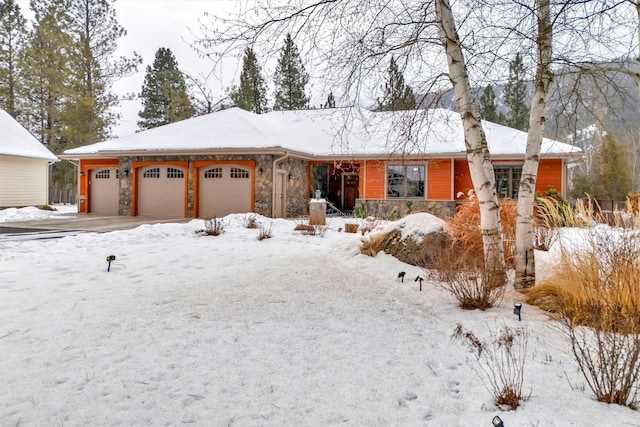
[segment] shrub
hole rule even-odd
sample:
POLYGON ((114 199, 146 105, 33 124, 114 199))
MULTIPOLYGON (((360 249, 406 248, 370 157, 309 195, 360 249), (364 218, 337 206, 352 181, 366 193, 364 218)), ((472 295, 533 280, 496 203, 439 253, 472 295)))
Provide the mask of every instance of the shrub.
POLYGON ((558 238, 558 230, 555 228, 549 228, 542 226, 534 225, 533 230, 533 240, 534 248, 538 250, 544 251, 548 251, 552 245, 558 238))
POLYGON ((213 218, 208 220, 204 220, 205 228, 204 230, 197 230, 196 232, 197 234, 208 235, 218 236, 224 232, 224 220, 216 218, 213 218))
POLYGON ((385 221, 375 217, 371 216, 360 220, 360 229, 362 236, 372 231, 382 225, 385 221))
POLYGON ((467 310, 485 310, 494 306, 503 297, 505 278, 503 272, 484 268, 483 258, 476 253, 460 252, 453 250, 453 246, 450 245, 433 257, 433 265, 428 275, 436 280, 437 286, 453 295, 456 299, 460 308, 467 310))
POLYGON ((245 228, 252 229, 257 229, 259 225, 257 221, 257 216, 254 214, 247 214, 249 215, 244 215, 240 216, 241 225, 245 228))
POLYGON ((364 218, 368 216, 366 207, 364 203, 360 202, 355 205, 354 210, 354 216, 357 218, 364 218))
POLYGON ((524 369, 527 358, 527 350, 529 334, 524 328, 513 329, 506 326, 501 327, 498 337, 490 329, 490 340, 483 340, 479 338, 472 332, 464 330, 459 323, 452 334, 452 340, 461 342, 469 347, 475 356, 475 360, 471 363, 471 367, 481 380, 494 399, 495 404, 501 407, 506 407, 510 409, 516 409, 519 405, 521 400, 526 401, 529 396, 523 395, 524 369))
POLYGON ((258 240, 260 241, 271 238, 273 234, 273 232, 274 222, 269 222, 265 224, 260 224, 259 227, 258 240))
MULTIPOLYGON (((476 197, 470 197, 467 202, 458 207, 455 217, 448 222, 448 229, 455 246, 461 251, 472 253, 483 254, 483 245, 482 236, 480 228, 480 214, 479 203, 476 197)), ((500 203, 500 217, 502 226, 505 260, 508 267, 513 267, 515 262, 515 228, 517 212, 517 205, 515 201, 508 200, 500 203)))
POLYGON ((328 229, 328 225, 315 224, 313 225, 309 224, 309 219, 303 219, 301 220, 296 220, 296 225, 293 231, 300 231, 304 235, 308 235, 324 237, 328 229))
MULTIPOLYGON (((599 401, 637 407, 640 382, 640 236, 637 230, 623 227, 613 228, 602 225, 597 225, 577 231, 573 230, 571 240, 560 238, 558 264, 553 277, 526 292, 528 302, 548 311, 560 320, 561 329, 570 343, 573 354, 588 385, 599 401)), ((590 223, 593 217, 587 212, 582 215, 583 223, 590 223)))

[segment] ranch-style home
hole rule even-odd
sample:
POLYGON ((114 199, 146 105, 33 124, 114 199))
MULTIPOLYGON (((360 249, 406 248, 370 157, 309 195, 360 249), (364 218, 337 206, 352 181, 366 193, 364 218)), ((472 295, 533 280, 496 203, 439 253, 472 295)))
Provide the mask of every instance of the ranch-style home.
MULTIPOLYGON (((361 209, 374 213, 425 211, 444 217, 452 215, 458 202, 462 201, 473 187, 467 165, 462 125, 459 113, 442 109, 401 112, 374 112, 351 109, 333 109, 277 111, 259 115, 236 108, 232 108, 122 137, 65 151, 61 157, 79 165, 79 212, 117 215, 214 218, 233 213, 253 212, 272 217, 294 217, 308 213, 309 202, 318 190, 333 208, 345 212, 361 209)), ((486 121, 484 125, 494 165, 498 192, 503 197, 516 198, 526 143, 526 133, 486 121)), ((549 185, 564 194, 567 186, 566 167, 582 158, 578 148, 556 141, 544 139, 536 191, 545 192, 549 185)))
POLYGON ((0 110, 0 208, 5 207, 38 206, 48 204, 49 172, 49 165, 57 161, 57 157, 51 152, 4 110, 0 110))

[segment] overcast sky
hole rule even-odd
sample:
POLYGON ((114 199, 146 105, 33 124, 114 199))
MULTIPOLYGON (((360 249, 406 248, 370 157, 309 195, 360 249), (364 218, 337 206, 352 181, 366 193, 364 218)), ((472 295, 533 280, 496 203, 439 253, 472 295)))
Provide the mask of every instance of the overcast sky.
MULTIPOLYGON (((169 48, 174 54, 182 71, 195 75, 202 73, 206 74, 213 68, 210 60, 201 58, 189 45, 199 33, 199 19, 209 23, 212 19, 204 17, 204 13, 226 15, 237 5, 237 0, 116 0, 115 5, 118 22, 127 30, 127 36, 118 40, 118 49, 115 56, 130 56, 134 50, 142 56, 143 64, 139 66, 137 74, 120 80, 113 87, 118 96, 133 92, 139 94, 142 86, 147 65, 152 64, 156 51, 161 47, 169 48)), ((123 101, 119 110, 122 115, 120 123, 114 130, 115 135, 122 136, 134 133, 137 128, 138 114, 142 104, 138 101, 123 101)), ((208 81, 209 85, 222 98, 225 88, 234 83, 239 61, 232 60, 223 77, 218 70, 208 81)), ((29 0, 16 0, 26 18, 31 21, 34 15, 29 9, 29 0)))

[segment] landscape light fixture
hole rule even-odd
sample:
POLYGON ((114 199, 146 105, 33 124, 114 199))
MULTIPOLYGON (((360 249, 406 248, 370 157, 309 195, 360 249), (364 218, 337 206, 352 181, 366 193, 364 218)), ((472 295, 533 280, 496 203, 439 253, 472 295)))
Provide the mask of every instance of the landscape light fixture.
POLYGON ((419 281, 420 287, 419 285, 419 290, 421 293, 422 289, 422 283, 424 279, 424 278, 420 277, 422 276, 417 276, 415 280, 413 281, 419 281))
POLYGON ((521 312, 522 304, 520 303, 514 303, 514 315, 515 313, 518 317, 518 320, 521 321, 521 312))
POLYGON ((398 274, 398 278, 400 278, 402 283, 404 282, 404 279, 406 272, 401 272, 398 274))
POLYGON ((493 417, 492 422, 493 426, 498 427, 504 427, 504 426, 503 422, 499 416, 494 416, 494 419, 493 417))
POLYGON ((110 267, 112 260, 113 262, 116 258, 116 256, 115 255, 108 255, 106 259, 108 263, 108 267, 107 271, 109 272, 110 271, 110 267))

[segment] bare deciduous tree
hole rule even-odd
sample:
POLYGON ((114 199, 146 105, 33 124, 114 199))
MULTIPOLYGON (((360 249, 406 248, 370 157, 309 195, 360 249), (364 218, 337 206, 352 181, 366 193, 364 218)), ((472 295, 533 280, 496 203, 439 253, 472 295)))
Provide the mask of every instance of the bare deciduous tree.
MULTIPOLYGON (((264 52, 263 56, 276 51, 273 35, 290 32, 313 65, 328 86, 341 88, 341 98, 344 105, 361 105, 383 78, 389 59, 393 55, 400 70, 415 81, 418 93, 435 93, 449 90, 452 82, 463 121, 467 152, 474 188, 482 209, 481 220, 486 264, 492 269, 504 271, 505 267, 502 242, 502 237, 494 175, 487 143, 477 111, 463 54, 463 50, 449 2, 445 0, 380 2, 371 1, 319 0, 310 3, 298 0, 287 2, 265 0, 248 9, 242 9, 234 19, 226 18, 204 28, 199 45, 211 58, 214 47, 221 56, 244 48, 249 45, 264 52), (443 45, 448 64, 434 59, 443 54, 443 45)), ((415 139, 405 138, 402 143, 418 145, 415 139)), ((405 132, 419 127, 405 124, 405 132)), ((423 115, 416 113, 413 120, 420 120, 423 115)), ((406 147, 393 147, 405 153, 406 147)))

